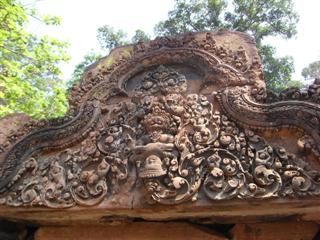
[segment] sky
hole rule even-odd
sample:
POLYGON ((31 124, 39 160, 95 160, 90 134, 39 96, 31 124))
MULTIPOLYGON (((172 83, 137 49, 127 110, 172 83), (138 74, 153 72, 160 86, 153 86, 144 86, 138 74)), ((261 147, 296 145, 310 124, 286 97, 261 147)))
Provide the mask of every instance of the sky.
MULTIPOLYGON (((136 29, 141 29, 152 35, 154 25, 160 21, 166 19, 168 11, 172 10, 174 6, 174 0, 92 0, 88 1, 82 0, 42 0, 37 3, 36 6, 40 13, 45 13, 59 16, 63 19, 61 26, 49 27, 33 21, 32 28, 37 34, 47 34, 70 43, 69 52, 71 59, 69 62, 61 66, 65 79, 69 79, 74 69, 75 65, 81 61, 84 55, 92 49, 99 51, 99 45, 96 38, 96 30, 101 26, 106 24, 117 29, 121 29, 128 33, 129 37, 133 36, 136 29)), ((295 8, 300 16, 300 20, 297 26, 298 34, 293 39, 285 40, 278 37, 268 38, 265 42, 276 46, 278 57, 289 55, 294 58, 296 72, 293 74, 292 79, 297 80, 302 80, 301 72, 303 68, 313 61, 320 60, 320 29, 319 25, 320 21, 319 16, 320 0, 295 0, 295 8)))

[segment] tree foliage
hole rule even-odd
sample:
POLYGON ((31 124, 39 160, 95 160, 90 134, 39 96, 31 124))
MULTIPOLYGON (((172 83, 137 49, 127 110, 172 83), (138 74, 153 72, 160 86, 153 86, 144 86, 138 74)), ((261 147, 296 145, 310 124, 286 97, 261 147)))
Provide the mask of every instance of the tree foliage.
POLYGON ((71 78, 67 83, 67 88, 70 89, 74 83, 78 82, 81 78, 82 75, 84 71, 88 66, 92 64, 100 58, 101 58, 101 54, 97 53, 96 54, 93 50, 85 55, 83 61, 76 65, 73 73, 71 78))
POLYGON ((124 45, 128 43, 125 39, 127 36, 127 35, 124 31, 120 30, 116 30, 112 27, 107 25, 105 25, 97 29, 97 38, 99 42, 100 46, 103 50, 107 50, 109 51, 114 48, 120 45, 124 45))
MULTIPOLYGON (((105 25, 97 29, 97 38, 100 45, 101 50, 107 52, 107 53, 115 47, 131 43, 135 43, 141 41, 146 41, 150 40, 150 36, 142 30, 138 29, 136 30, 134 36, 130 39, 127 38, 128 34, 121 30, 117 30, 112 27, 108 25, 105 25)), ((82 75, 86 68, 100 58, 102 54, 91 51, 85 55, 83 60, 78 64, 76 65, 73 73, 71 78, 67 84, 69 89, 76 82, 80 81, 82 75)))
MULTIPOLYGON (((296 33, 296 25, 298 21, 298 15, 294 10, 292 0, 216 0, 176 0, 174 9, 168 13, 168 19, 160 22, 155 26, 155 35, 176 36, 187 32, 202 31, 211 31, 223 28, 245 32, 255 38, 260 56, 264 67, 264 74, 267 86, 270 90, 277 91, 292 85, 297 86, 297 81, 291 81, 291 76, 294 71, 293 58, 288 56, 282 57, 276 57, 276 49, 272 46, 264 44, 263 41, 266 37, 275 36, 279 36, 285 38, 292 38, 296 33)), ((150 37, 140 30, 137 30, 134 37, 130 40, 127 39, 127 34, 120 30, 116 30, 106 25, 98 29, 98 39, 103 50, 109 50, 117 46, 139 41, 140 40, 147 41, 150 37)))
POLYGON ((97 38, 99 42, 101 49, 104 50, 109 51, 118 46, 124 45, 126 44, 135 43, 141 41, 146 41, 150 40, 150 36, 142 30, 138 28, 135 32, 134 36, 130 39, 127 38, 128 34, 121 30, 117 30, 112 27, 108 25, 104 25, 104 26, 98 28, 97 31, 97 38))
POLYGON ((137 29, 135 32, 135 34, 131 39, 131 43, 136 43, 140 41, 146 41, 150 40, 150 36, 142 30, 141 29, 137 29))
POLYGON ((22 4, 17 0, 0 0, 0 117, 10 113, 19 112, 24 112, 35 118, 50 117, 55 117, 63 114, 66 110, 66 100, 63 88, 63 83, 60 77, 61 72, 59 68, 60 63, 69 59, 65 52, 67 43, 58 40, 47 36, 38 36, 26 30, 26 26, 31 17, 35 18, 47 25, 57 25, 61 22, 59 18, 46 15, 42 16, 37 13, 35 9, 28 8, 22 4))
POLYGON ((310 63, 307 67, 303 68, 301 75, 302 73, 302 75, 305 79, 320 78, 320 61, 317 61, 310 63))
POLYGON ((157 24, 155 28, 156 35, 176 35, 191 31, 201 31, 214 30, 224 28, 245 32, 254 37, 263 63, 266 82, 269 89, 276 91, 280 90, 289 84, 291 76, 294 70, 292 57, 275 58, 276 50, 271 46, 262 44, 262 41, 265 37, 272 36, 280 36, 286 38, 290 38, 296 34, 296 26, 298 19, 298 14, 294 11, 292 0, 235 0, 231 1, 221 0, 176 0, 175 8, 168 13, 168 19, 157 24))
POLYGON ((275 48, 269 45, 260 45, 259 52, 261 57, 261 61, 264 69, 264 75, 265 79, 270 80, 266 82, 269 89, 279 91, 286 88, 291 87, 302 87, 301 82, 297 81, 291 80, 291 75, 294 71, 293 58, 289 56, 278 58, 274 57, 276 51, 275 48))

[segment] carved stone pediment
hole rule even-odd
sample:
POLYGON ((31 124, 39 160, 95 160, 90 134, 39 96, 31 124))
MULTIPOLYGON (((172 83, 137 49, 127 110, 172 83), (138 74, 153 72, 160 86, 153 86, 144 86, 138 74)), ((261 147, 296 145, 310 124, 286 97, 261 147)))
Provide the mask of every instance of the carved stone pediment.
POLYGON ((319 138, 319 124, 320 108, 317 82, 307 91, 290 90, 277 96, 266 93, 261 66, 253 40, 246 35, 236 32, 221 31, 185 35, 178 38, 161 37, 147 43, 140 43, 115 49, 108 57, 102 59, 87 69, 80 84, 71 89, 69 115, 62 119, 26 124, 19 129, 20 135, 13 133, 0 147, 0 201, 4 206, 78 209, 82 207, 111 210, 116 209, 160 209, 165 212, 169 207, 161 205, 179 205, 180 209, 226 205, 232 206, 233 202, 246 205, 251 201, 261 200, 282 201, 317 199, 320 193, 319 138), (41 124, 45 126, 34 127, 41 124))

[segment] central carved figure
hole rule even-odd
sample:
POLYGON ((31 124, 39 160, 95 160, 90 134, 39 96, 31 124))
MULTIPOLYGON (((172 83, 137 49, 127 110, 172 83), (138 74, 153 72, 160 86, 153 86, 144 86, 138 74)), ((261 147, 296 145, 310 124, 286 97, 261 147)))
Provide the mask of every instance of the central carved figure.
POLYGON ((142 85, 143 89, 137 93, 143 93, 146 85, 155 88, 148 92, 155 94, 152 96, 146 96, 141 104, 144 108, 145 114, 139 125, 141 134, 138 138, 137 144, 134 148, 134 153, 133 158, 137 165, 139 173, 139 177, 143 178, 145 185, 153 200, 167 204, 179 203, 188 199, 195 195, 201 183, 201 174, 202 162, 207 154, 208 148, 217 138, 219 131, 218 127, 219 115, 212 115, 212 105, 205 96, 194 94, 185 95, 187 84, 185 77, 177 72, 171 71, 161 66, 154 72, 145 78, 142 85), (147 84, 150 76, 152 76, 153 83, 147 84))

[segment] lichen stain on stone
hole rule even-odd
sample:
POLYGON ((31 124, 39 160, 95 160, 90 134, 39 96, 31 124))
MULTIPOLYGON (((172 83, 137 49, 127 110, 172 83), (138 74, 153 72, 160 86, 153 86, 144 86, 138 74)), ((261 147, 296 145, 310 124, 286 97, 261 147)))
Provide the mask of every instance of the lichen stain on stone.
POLYGON ((132 56, 132 47, 128 46, 127 46, 116 49, 116 51, 112 51, 107 58, 105 58, 101 59, 97 66, 97 69, 110 68, 113 64, 122 59, 126 59, 127 60, 131 58, 132 56))

